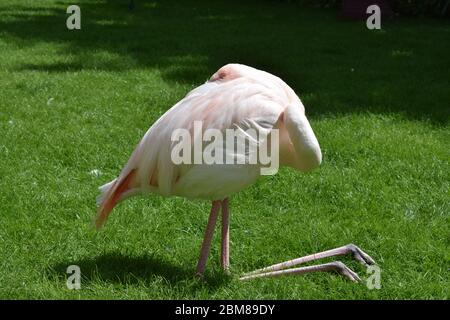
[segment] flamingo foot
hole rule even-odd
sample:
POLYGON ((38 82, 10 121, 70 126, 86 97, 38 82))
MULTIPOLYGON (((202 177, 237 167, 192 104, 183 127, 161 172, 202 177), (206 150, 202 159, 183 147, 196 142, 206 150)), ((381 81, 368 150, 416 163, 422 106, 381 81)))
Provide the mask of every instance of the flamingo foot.
POLYGON ((347 250, 351 253, 353 258, 362 264, 367 267, 367 266, 376 264, 375 260, 357 246, 353 244, 349 244, 346 246, 347 250))

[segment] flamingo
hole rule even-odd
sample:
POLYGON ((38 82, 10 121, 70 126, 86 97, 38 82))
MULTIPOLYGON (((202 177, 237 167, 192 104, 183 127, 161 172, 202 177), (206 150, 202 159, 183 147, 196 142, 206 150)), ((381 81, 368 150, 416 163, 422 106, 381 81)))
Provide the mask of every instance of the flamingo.
MULTIPOLYGON (((192 132, 195 121, 200 121, 203 126, 202 130, 213 128, 222 131, 232 128, 243 129, 254 128, 271 132, 279 131, 279 164, 304 172, 314 169, 321 164, 322 154, 318 141, 305 115, 305 109, 300 99, 290 87, 278 77, 267 72, 240 64, 227 64, 215 72, 207 82, 194 89, 159 118, 148 130, 135 149, 130 158, 118 177, 112 181, 100 187, 101 194, 97 199, 98 210, 94 223, 97 230, 101 228, 113 208, 120 202, 132 196, 153 193, 168 197, 177 196, 209 200, 212 204, 196 270, 201 278, 205 270, 214 230, 219 213, 222 212, 221 223, 221 265, 225 273, 229 273, 229 253, 230 221, 229 196, 255 183, 261 173, 261 164, 192 164, 186 163, 176 164, 171 158, 174 144, 171 138, 174 130, 182 128, 192 132)), ((350 254, 358 261, 365 265, 374 264, 374 260, 357 246, 351 244, 273 265, 243 275, 240 279, 245 280, 256 278, 277 276, 283 274, 301 274, 318 271, 322 272, 335 271, 352 281, 360 280, 357 274, 340 261, 308 266, 292 268, 296 265, 323 258, 350 254)))

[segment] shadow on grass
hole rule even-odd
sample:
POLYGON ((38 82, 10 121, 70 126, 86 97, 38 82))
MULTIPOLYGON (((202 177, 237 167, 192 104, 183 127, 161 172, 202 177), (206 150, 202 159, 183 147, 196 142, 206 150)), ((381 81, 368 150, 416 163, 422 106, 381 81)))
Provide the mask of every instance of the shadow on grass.
POLYGON ((81 64, 73 63, 60 63, 48 64, 44 63, 42 64, 24 64, 21 68, 21 70, 30 70, 46 72, 74 72, 83 70, 83 66, 81 64))
POLYGON ((230 281, 230 277, 222 273, 206 274, 204 281, 198 280, 194 274, 194 268, 185 268, 168 262, 156 256, 148 256, 134 257, 126 256, 120 253, 109 253, 100 256, 74 261, 65 261, 56 264, 49 269, 48 276, 55 275, 62 280, 67 279, 67 267, 70 265, 76 265, 80 267, 82 277, 82 281, 87 283, 101 281, 120 284, 131 284, 146 283, 155 281, 155 277, 161 277, 171 284, 175 284, 179 282, 194 280, 198 282, 193 289, 205 287, 211 290, 218 288, 226 284, 230 281))
POLYGON ((182 3, 172 0, 136 1, 136 8, 132 11, 127 9, 128 1, 105 0, 99 1, 78 1, 82 14, 82 30, 68 32, 66 25, 68 0, 49 4, 34 3, 32 7, 14 4, 12 0, 8 0, 0 5, 0 29, 7 42, 26 48, 47 43, 57 45, 57 61, 17 63, 16 70, 48 73, 71 72, 91 70, 122 71, 132 69, 157 70, 164 80, 171 83, 201 84, 222 65, 232 62, 244 63, 277 74, 296 90, 305 103, 310 116, 367 112, 382 113, 400 113, 411 118, 445 124, 449 118, 449 109, 442 104, 450 100, 446 70, 450 69, 450 59, 448 59, 450 26, 446 22, 428 20, 387 22, 382 32, 369 32, 363 23, 344 21, 333 11, 306 10, 297 4, 272 1, 186 1, 182 3))

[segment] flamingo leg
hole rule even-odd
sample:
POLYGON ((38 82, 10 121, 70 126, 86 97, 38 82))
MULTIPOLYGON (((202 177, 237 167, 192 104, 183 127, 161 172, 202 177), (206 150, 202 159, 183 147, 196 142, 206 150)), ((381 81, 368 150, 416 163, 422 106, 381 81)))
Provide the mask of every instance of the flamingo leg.
POLYGON ((229 268, 230 264, 229 259, 229 222, 230 218, 229 205, 229 199, 227 198, 222 201, 222 231, 221 254, 221 263, 223 270, 227 273, 229 273, 229 268))
POLYGON ((197 266, 197 275, 202 276, 204 272, 210 248, 217 219, 221 204, 221 201, 213 201, 209 218, 203 241, 197 266))
POLYGON ((260 269, 251 272, 246 274, 241 278, 242 280, 254 278, 258 275, 279 275, 285 273, 301 273, 317 271, 325 271, 336 270, 340 272, 341 274, 353 272, 342 263, 338 262, 339 266, 328 265, 330 264, 321 265, 302 268, 283 270, 296 265, 328 257, 339 256, 348 254, 352 254, 354 259, 365 265, 375 264, 375 261, 367 254, 354 244, 349 244, 344 246, 329 250, 310 255, 287 261, 276 264, 260 269), (320 270, 316 270, 312 267, 319 267, 320 270))
POLYGON ((357 274, 350 269, 343 263, 339 261, 317 265, 302 267, 276 271, 246 275, 240 278, 240 280, 247 280, 256 278, 269 277, 274 277, 287 274, 303 274, 313 272, 329 272, 333 271, 337 272, 346 277, 350 280, 354 282, 361 281, 357 274))

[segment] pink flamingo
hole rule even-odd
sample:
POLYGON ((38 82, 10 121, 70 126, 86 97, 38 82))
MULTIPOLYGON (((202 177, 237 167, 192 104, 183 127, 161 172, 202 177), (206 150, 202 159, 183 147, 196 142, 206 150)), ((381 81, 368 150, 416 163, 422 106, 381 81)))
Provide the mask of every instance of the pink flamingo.
MULTIPOLYGON (((279 132, 279 164, 303 171, 309 171, 319 166, 322 159, 321 148, 305 115, 305 109, 299 98, 291 88, 279 78, 269 73, 239 64, 229 64, 219 69, 205 84, 194 89, 156 121, 150 128, 137 146, 123 170, 116 179, 100 187, 101 193, 97 200, 98 212, 95 222, 97 230, 103 225, 114 206, 124 199, 141 194, 155 193, 165 196, 179 196, 212 200, 212 206, 197 266, 197 274, 201 276, 204 272, 216 222, 221 208, 222 219, 221 265, 226 273, 229 269, 229 224, 230 214, 228 197, 254 183, 260 175, 261 164, 175 164, 171 157, 174 144, 171 138, 174 131, 178 129, 185 129, 192 133, 195 121, 201 121, 204 129, 214 128, 222 132, 231 128, 245 130, 249 128, 279 132)), ((301 274, 316 271, 336 271, 353 281, 359 280, 358 275, 340 261, 304 267, 289 268, 299 264, 327 257, 350 254, 357 260, 366 265, 373 264, 374 260, 355 245, 350 244, 345 246, 273 265, 244 275, 241 280, 285 274, 301 274)))

